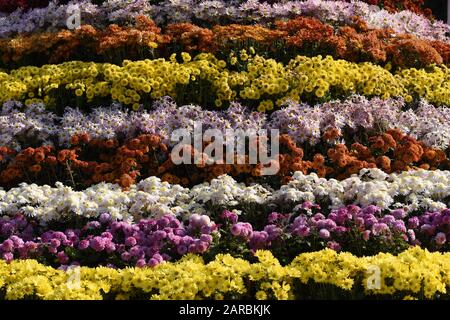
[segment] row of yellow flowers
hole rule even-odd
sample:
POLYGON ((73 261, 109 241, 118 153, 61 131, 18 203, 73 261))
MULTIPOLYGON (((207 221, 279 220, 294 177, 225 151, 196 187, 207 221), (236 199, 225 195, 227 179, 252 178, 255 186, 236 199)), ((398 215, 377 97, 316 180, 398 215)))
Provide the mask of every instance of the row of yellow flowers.
POLYGON ((242 52, 230 57, 229 61, 219 60, 211 54, 204 53, 192 58, 188 53, 183 53, 179 63, 173 55, 168 61, 163 59, 134 61, 125 60, 122 66, 105 63, 81 62, 73 61, 57 65, 47 65, 40 67, 29 66, 7 72, 0 72, 0 103, 13 99, 23 101, 27 104, 41 102, 51 105, 55 103, 55 96, 64 95, 74 97, 82 97, 90 102, 95 98, 111 99, 137 108, 139 103, 167 95, 177 98, 188 95, 197 103, 204 103, 208 101, 197 101, 203 97, 220 107, 225 102, 236 100, 251 102, 261 111, 271 110, 288 98, 296 101, 320 99, 340 98, 355 93, 386 98, 402 95, 407 101, 412 101, 413 97, 423 97, 433 103, 450 105, 450 69, 445 66, 432 66, 426 69, 403 69, 393 74, 385 68, 369 63, 353 63, 342 60, 334 60, 331 56, 323 57, 319 56, 311 58, 298 56, 285 65, 274 60, 242 52))
POLYGON ((327 285, 346 291, 360 288, 364 296, 377 295, 395 295, 401 298, 431 298, 446 294, 446 289, 450 284, 450 253, 431 253, 416 246, 396 256, 383 253, 369 257, 357 257, 349 253, 338 253, 328 249, 316 252, 301 254, 286 266, 281 266, 269 251, 259 251, 255 254, 260 262, 253 263, 226 255, 217 255, 213 261, 206 263, 198 256, 188 255, 178 262, 161 264, 153 268, 130 268, 119 270, 103 267, 92 268, 84 267, 62 271, 40 264, 34 260, 18 260, 8 263, 0 260, 0 295, 7 299, 37 298, 42 299, 101 299, 106 298, 125 299, 139 296, 144 298, 159 299, 214 299, 252 297, 259 299, 297 299, 298 292, 293 288, 312 283, 321 286, 327 285))

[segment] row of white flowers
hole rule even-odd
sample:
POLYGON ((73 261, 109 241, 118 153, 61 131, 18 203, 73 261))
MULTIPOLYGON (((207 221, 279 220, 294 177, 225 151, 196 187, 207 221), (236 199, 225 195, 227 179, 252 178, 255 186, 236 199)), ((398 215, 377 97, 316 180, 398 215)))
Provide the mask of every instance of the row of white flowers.
POLYGON ((359 16, 372 28, 391 28, 398 33, 409 33, 425 39, 441 40, 448 41, 447 33, 450 27, 441 21, 433 21, 407 10, 391 13, 377 6, 354 0, 350 3, 346 1, 306 0, 283 1, 272 5, 262 1, 255 0, 237 1, 215 0, 165 0, 153 5, 151 0, 137 0, 133 1, 113 0, 104 1, 101 5, 97 5, 91 0, 78 1, 72 0, 66 5, 59 4, 54 0, 46 8, 37 8, 27 11, 18 10, 10 14, 4 13, 0 15, 0 37, 12 36, 17 33, 64 29, 69 26, 67 18, 68 13, 77 12, 81 23, 99 26, 109 23, 124 23, 132 21, 138 15, 145 15, 152 18, 159 24, 195 21, 197 22, 216 23, 223 21, 242 23, 267 23, 277 19, 288 18, 299 15, 316 17, 323 21, 351 23, 353 16, 359 16))
POLYGON ((364 169, 359 174, 342 181, 320 178, 315 174, 305 175, 300 172, 295 173, 292 181, 278 190, 274 190, 258 185, 246 186, 225 175, 211 181, 189 189, 163 182, 158 177, 150 177, 133 186, 129 191, 124 191, 117 185, 103 183, 95 185, 82 191, 75 191, 70 187, 57 182, 56 187, 22 184, 18 187, 7 191, 0 189, 0 212, 4 215, 12 215, 20 212, 35 217, 42 222, 65 219, 74 215, 89 217, 95 217, 107 211, 116 219, 137 220, 141 217, 157 217, 168 213, 185 216, 195 213, 208 213, 208 208, 217 207, 242 209, 249 205, 290 210, 303 201, 329 203, 332 209, 351 203, 363 206, 373 204, 385 209, 406 208, 413 210, 421 209, 436 210, 445 208, 449 204, 450 188, 450 171, 432 171, 420 170, 388 175, 377 169, 364 169))

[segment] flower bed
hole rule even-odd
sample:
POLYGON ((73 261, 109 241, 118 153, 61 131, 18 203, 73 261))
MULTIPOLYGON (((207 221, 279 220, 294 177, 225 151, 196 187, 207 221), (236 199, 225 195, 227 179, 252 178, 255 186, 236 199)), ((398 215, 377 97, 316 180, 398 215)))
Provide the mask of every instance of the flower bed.
POLYGON ((391 12, 399 11, 407 9, 407 10, 430 17, 432 13, 430 9, 425 7, 425 0, 402 0, 398 1, 386 0, 367 0, 366 3, 373 5, 377 5, 391 12))
POLYGON ((150 110, 142 109, 135 112, 128 110, 118 103, 114 103, 105 107, 92 108, 90 113, 84 113, 75 107, 66 107, 60 116, 45 108, 43 104, 34 104, 25 107, 22 103, 11 101, 4 104, 0 116, 0 145, 19 151, 31 146, 36 147, 48 144, 58 147, 69 147, 71 137, 77 134, 86 133, 93 139, 116 139, 120 137, 130 139, 139 134, 159 134, 163 143, 172 145, 171 136, 175 129, 183 128, 192 133, 194 121, 201 121, 203 130, 215 128, 223 131, 227 128, 260 130, 269 129, 279 129, 281 134, 287 134, 298 144, 316 145, 327 130, 337 129, 343 132, 348 132, 347 136, 368 132, 380 132, 389 128, 397 128, 416 139, 424 142, 427 146, 445 150, 449 144, 450 136, 450 129, 446 124, 450 118, 450 109, 443 107, 436 107, 422 99, 416 104, 408 104, 402 99, 368 99, 363 96, 355 95, 346 100, 313 105, 288 101, 286 105, 270 114, 253 112, 246 106, 233 102, 228 109, 208 111, 204 109, 216 109, 211 106, 177 105, 172 99, 165 97, 156 101, 150 110))
POLYGON ((282 262, 289 263, 298 253, 316 251, 327 247, 336 251, 345 251, 359 256, 375 254, 380 252, 399 253, 412 246, 419 246, 432 251, 448 251, 450 209, 433 212, 426 212, 417 216, 402 209, 384 211, 373 205, 361 208, 355 205, 339 208, 324 214, 319 205, 305 202, 296 206, 293 213, 284 214, 272 212, 265 219, 262 211, 233 212, 225 210, 211 219, 208 215, 193 214, 185 221, 168 214, 158 218, 149 219, 143 218, 135 223, 113 220, 110 214, 104 213, 92 220, 80 219, 76 220, 69 218, 63 224, 59 221, 50 221, 45 225, 40 225, 38 220, 18 214, 0 219, 0 256, 8 262, 17 259, 37 259, 46 265, 59 266, 75 265, 92 266, 102 265, 114 268, 128 266, 151 267, 164 262, 177 260, 188 253, 198 254, 209 260, 221 253, 228 253, 251 260, 256 250, 269 249, 282 262), (64 229, 68 223, 81 227, 64 229))
POLYGON ((296 205, 306 201, 315 202, 326 210, 335 209, 348 204, 353 204, 363 206, 376 205, 382 209, 399 209, 404 208, 412 211, 426 209, 433 211, 442 210, 450 206, 448 182, 450 178, 448 171, 434 171, 420 170, 389 175, 378 169, 363 169, 359 174, 340 181, 333 179, 320 178, 314 173, 307 175, 297 171, 289 183, 276 190, 256 184, 249 186, 237 182, 228 176, 224 175, 205 183, 189 188, 184 188, 179 185, 172 185, 153 176, 131 186, 129 190, 123 190, 116 184, 99 183, 81 191, 75 190, 58 182, 55 187, 23 183, 18 187, 6 191, 0 190, 0 208, 3 214, 12 215, 20 212, 43 221, 64 220, 71 217, 98 217, 103 213, 110 213, 114 219, 133 221, 133 217, 153 217, 168 214, 174 214, 178 216, 188 216, 194 213, 210 215, 214 212, 220 212, 224 209, 244 210, 248 207, 257 212, 264 212, 267 216, 271 211, 290 212, 296 205))
MULTIPOLYGON (((156 5, 151 5, 150 1, 142 0, 135 2, 125 2, 121 0, 113 0, 97 5, 91 1, 84 1, 79 4, 83 24, 89 24, 103 26, 112 22, 117 23, 124 23, 133 21, 136 16, 142 14, 154 19, 160 25, 176 22, 190 22, 194 20, 200 21, 204 24, 250 23, 269 23, 275 20, 303 15, 316 17, 323 21, 351 23, 354 16, 358 16, 369 23, 370 28, 393 28, 395 32, 413 34, 427 39, 448 41, 446 34, 450 29, 450 27, 441 21, 431 21, 427 18, 407 10, 394 13, 357 1, 353 3, 348 3, 341 1, 314 0, 300 1, 289 1, 285 3, 272 5, 255 1, 244 1, 239 5, 231 5, 224 1, 205 1, 185 0, 176 2, 168 1, 163 1, 156 5)), ((33 9, 26 12, 18 11, 11 14, 6 14, 0 21, 0 35, 4 36, 55 29, 62 29, 66 27, 67 12, 68 6, 50 3, 48 7, 39 10, 33 9)))
MULTIPOLYGON (((121 143, 116 139, 100 140, 91 138, 85 133, 72 136, 70 140, 71 147, 56 149, 50 146, 44 146, 36 148, 29 147, 17 153, 8 147, 0 147, 0 154, 3 163, 0 167, 0 183, 6 187, 13 187, 22 182, 54 185, 56 181, 67 181, 74 187, 87 187, 94 183, 105 182, 117 183, 124 188, 128 188, 140 179, 150 176, 161 176, 164 181, 188 186, 210 180, 224 174, 230 175, 248 183, 261 179, 271 186, 276 186, 287 183, 296 170, 305 174, 315 172, 321 177, 331 177, 341 180, 357 173, 364 168, 379 168, 388 173, 406 171, 420 168, 429 170, 448 169, 449 163, 446 152, 439 149, 431 148, 396 129, 391 129, 383 133, 368 135, 365 144, 348 139, 345 143, 332 144, 342 136, 337 129, 331 129, 326 131, 318 144, 305 150, 295 144, 289 135, 280 135, 279 140, 279 155, 270 162, 277 168, 277 172, 268 177, 264 176, 262 169, 265 164, 260 161, 253 164, 249 156, 243 156, 234 151, 231 155, 235 160, 235 164, 226 164, 226 143, 219 145, 224 151, 222 158, 208 156, 203 151, 213 144, 205 142, 203 147, 197 150, 194 143, 180 143, 176 145, 184 149, 182 153, 188 153, 190 163, 177 164, 177 160, 185 155, 176 155, 174 150, 161 142, 161 137, 157 135, 140 135, 121 143), (201 160, 195 163, 196 157, 201 160)), ((263 146, 257 141, 251 149, 256 151, 263 146)), ((233 137, 238 143, 245 142, 233 137)))
POLYGON ((63 105, 67 102, 74 102, 81 106, 98 101, 117 101, 138 109, 140 104, 168 95, 174 98, 181 103, 194 103, 221 106, 235 100, 242 101, 255 106, 259 112, 269 111, 283 104, 286 100, 316 102, 345 97, 355 93, 386 98, 402 96, 408 102, 412 102, 415 97, 422 97, 437 105, 450 104, 450 70, 445 66, 433 66, 427 69, 403 69, 393 73, 381 67, 368 63, 353 63, 342 60, 335 60, 330 56, 325 57, 319 56, 311 58, 299 55, 284 65, 273 59, 266 59, 257 55, 250 58, 244 49, 239 55, 239 59, 231 56, 227 69, 227 62, 205 53, 192 57, 186 53, 181 54, 182 62, 176 61, 174 54, 170 60, 164 59, 133 61, 125 60, 121 67, 112 64, 74 61, 55 65, 46 65, 40 68, 34 67, 25 67, 7 72, 0 73, 0 101, 19 100, 27 104, 43 102, 52 106, 63 105))
POLYGON ((450 251, 450 26, 435 19, 422 1, 333 1, 317 0, 295 1, 110 0, 58 1, 36 0, 0 1, 0 280, 0 300, 7 299, 376 299, 449 299, 450 251))
POLYGON ((73 60, 116 62, 124 59, 167 58, 174 53, 180 54, 182 50, 192 53, 207 52, 218 54, 226 60, 229 55, 240 50, 253 48, 258 54, 286 62, 298 55, 315 56, 321 54, 356 62, 367 61, 393 68, 415 67, 420 68, 433 64, 450 64, 450 43, 437 40, 422 40, 408 34, 394 34, 393 29, 369 29, 366 22, 362 21, 356 17, 351 25, 343 25, 336 28, 315 18, 307 17, 299 17, 284 21, 277 21, 273 28, 250 25, 235 24, 205 28, 189 23, 168 24, 163 31, 144 16, 138 16, 134 27, 111 24, 104 29, 85 25, 74 31, 67 30, 34 34, 0 40, 0 55, 5 68, 16 67, 31 64, 59 63, 64 61, 73 60))
POLYGON ((224 299, 241 299, 245 298, 268 299, 288 299, 317 297, 318 287, 326 285, 326 290, 319 290, 321 297, 360 298, 378 297, 398 299, 431 298, 438 296, 446 297, 446 288, 449 284, 447 275, 449 271, 449 253, 433 253, 415 248, 395 256, 388 254, 380 254, 370 257, 359 258, 347 253, 337 253, 331 250, 325 250, 300 255, 289 265, 281 266, 268 251, 257 251, 259 262, 253 263, 226 255, 217 255, 213 261, 205 263, 198 257, 191 255, 176 263, 167 263, 155 268, 142 268, 117 270, 110 268, 81 268, 78 274, 82 280, 77 286, 72 272, 66 272, 42 265, 33 260, 15 261, 9 264, 0 261, 1 286, 7 299, 19 299, 35 297, 42 299, 127 299, 140 298, 165 299, 224 299), (368 269, 378 267, 383 277, 380 289, 367 288, 368 269))
MULTIPOLYGON (((421 14, 428 16, 431 16, 431 10, 424 8, 424 0, 405 0, 401 1, 381 0, 367 0, 363 1, 371 5, 378 5, 385 8, 390 11, 400 11, 406 9, 416 13, 421 14)), ((20 0, 16 1, 8 0, 0 0, 0 12, 6 12, 10 13, 15 10, 20 9, 25 11, 34 8, 42 8, 48 5, 52 1, 48 0, 20 0)), ((148 2, 151 4, 157 4, 163 2, 162 0, 149 0, 148 2)), ((57 0, 57 4, 67 4, 69 0, 57 0)), ((283 1, 270 0, 266 3, 274 4, 283 1)), ((106 2, 106 0, 95 0, 94 3, 99 4, 106 2)), ((267 1, 265 1, 259 1, 263 3, 267 1)))

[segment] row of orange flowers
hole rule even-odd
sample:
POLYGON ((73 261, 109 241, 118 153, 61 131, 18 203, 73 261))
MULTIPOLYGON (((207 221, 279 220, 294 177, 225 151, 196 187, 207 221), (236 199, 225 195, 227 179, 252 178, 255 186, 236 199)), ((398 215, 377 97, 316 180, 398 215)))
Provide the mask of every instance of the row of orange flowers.
MULTIPOLYGON (((301 171, 305 174, 315 172, 321 177, 344 179, 364 168, 379 168, 388 173, 422 168, 431 170, 440 169, 448 169, 449 165, 447 151, 431 148, 394 128, 383 133, 370 135, 366 142, 338 143, 340 132, 335 129, 329 129, 322 137, 322 143, 314 147, 298 146, 289 135, 281 135, 280 140, 280 151, 278 159, 271 163, 280 169, 275 176, 262 176, 263 164, 249 164, 249 158, 245 155, 244 164, 237 164, 239 156, 235 154, 235 164, 209 163, 207 154, 189 145, 187 149, 192 159, 197 155, 202 160, 198 163, 175 165, 172 158, 171 149, 163 143, 158 135, 141 135, 133 139, 123 142, 113 139, 106 140, 92 139, 86 134, 79 134, 72 137, 70 147, 57 149, 47 146, 25 149, 18 153, 7 147, 0 147, 0 186, 7 188, 13 187, 22 182, 45 184, 53 184, 57 181, 61 181, 76 188, 81 188, 100 182, 108 182, 117 183, 126 189, 140 179, 150 176, 158 176, 167 182, 189 186, 208 181, 225 173, 241 181, 249 183, 263 180, 275 186, 287 183, 295 171, 301 171)), ((211 142, 204 142, 204 148, 211 142)), ((258 148, 258 143, 252 147, 258 148)))
POLYGON ((3 67, 10 68, 31 64, 57 63, 70 60, 106 61, 119 63, 124 59, 139 59, 161 57, 167 57, 174 52, 186 51, 195 53, 202 52, 212 52, 218 54, 228 55, 232 52, 252 46, 261 54, 283 61, 300 54, 310 56, 322 54, 355 62, 368 61, 380 64, 390 63, 393 67, 423 67, 433 63, 450 65, 450 44, 441 41, 421 40, 411 35, 395 34, 391 29, 369 29, 364 21, 356 18, 353 24, 336 28, 311 17, 299 17, 286 21, 277 21, 272 28, 255 25, 240 25, 234 24, 223 26, 217 25, 210 29, 187 23, 169 24, 164 32, 145 16, 138 16, 134 26, 126 26, 110 25, 102 31, 86 24, 74 31, 66 30, 52 33, 48 32, 0 40, 0 60, 3 67))

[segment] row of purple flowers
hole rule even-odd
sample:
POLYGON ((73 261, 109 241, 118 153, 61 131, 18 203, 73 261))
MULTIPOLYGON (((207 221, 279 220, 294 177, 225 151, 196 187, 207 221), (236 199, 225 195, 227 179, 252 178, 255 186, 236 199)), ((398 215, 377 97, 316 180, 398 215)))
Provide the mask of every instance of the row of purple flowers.
POLYGON ((104 266, 115 267, 138 266, 154 266, 163 262, 176 260, 188 253, 203 255, 206 260, 211 259, 218 253, 230 253, 251 259, 254 252, 259 249, 270 249, 280 261, 287 263, 301 252, 315 251, 327 247, 337 251, 343 250, 358 255, 375 254, 379 252, 399 253, 410 246, 418 245, 431 250, 447 251, 450 237, 450 208, 437 212, 425 212, 418 216, 412 216, 402 209, 386 212, 375 206, 360 207, 355 205, 349 205, 330 212, 326 217, 319 206, 306 201, 287 214, 273 212, 268 216, 262 217, 256 213, 239 215, 235 212, 225 210, 219 216, 211 218, 205 215, 192 214, 185 222, 172 215, 165 215, 156 219, 143 219, 135 223, 113 220, 107 212, 95 220, 85 221, 71 221, 63 224, 42 226, 34 220, 19 213, 13 217, 0 217, 0 256, 5 260, 34 258, 46 264, 64 268, 70 265, 104 266), (66 228, 67 225, 79 227, 66 228))

